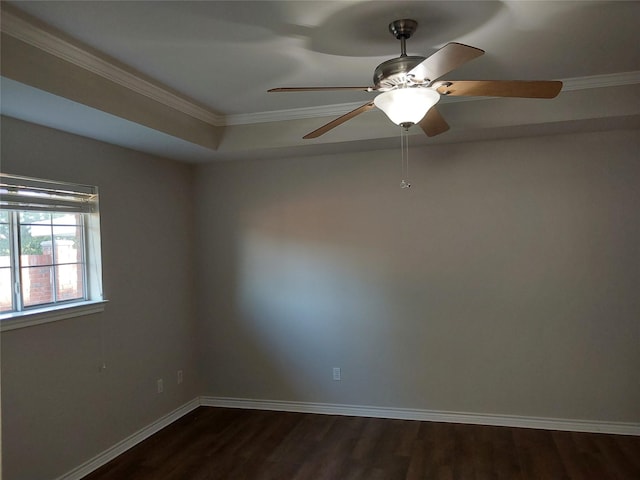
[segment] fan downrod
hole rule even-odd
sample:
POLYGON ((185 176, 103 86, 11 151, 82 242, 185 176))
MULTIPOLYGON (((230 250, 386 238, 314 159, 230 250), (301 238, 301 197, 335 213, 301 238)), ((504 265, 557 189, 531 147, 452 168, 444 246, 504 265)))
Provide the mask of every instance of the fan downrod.
POLYGON ((394 21, 389 24, 389 30, 392 35, 401 42, 401 57, 406 57, 406 40, 414 33, 417 28, 418 24, 415 20, 409 19, 400 19, 394 21))

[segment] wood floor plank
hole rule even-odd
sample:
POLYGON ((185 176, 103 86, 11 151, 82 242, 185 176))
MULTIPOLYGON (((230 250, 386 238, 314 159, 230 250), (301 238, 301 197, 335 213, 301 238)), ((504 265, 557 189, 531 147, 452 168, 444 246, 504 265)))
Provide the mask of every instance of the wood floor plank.
POLYGON ((453 469, 455 461, 454 455, 455 451, 454 425, 441 423, 430 423, 424 422, 422 426, 421 430, 427 443, 428 448, 425 474, 425 478, 430 478, 446 480, 453 479, 453 469))
POLYGON ((558 451, 553 441, 549 431, 517 428, 513 430, 516 447, 520 461, 524 479, 529 480, 535 480, 545 478, 561 480, 570 480, 558 451))
POLYGON ((631 466, 629 470, 635 473, 636 478, 640 478, 640 437, 610 436, 611 439, 616 446, 611 448, 618 448, 625 457, 625 463, 627 463, 631 466))
POLYGON ((484 435, 488 438, 491 443, 491 460, 490 462, 494 476, 498 480, 522 480, 522 474, 512 433, 512 429, 502 427, 488 426, 480 427, 484 435))
POLYGON ((632 473, 636 478, 640 479, 640 465, 636 465, 626 456, 625 452, 617 448, 617 444, 614 438, 606 435, 599 438, 598 442, 602 455, 603 461, 607 466, 609 470, 607 474, 616 478, 624 478, 628 472, 632 473))
POLYGON ((414 421, 205 407, 200 407, 87 476, 85 480, 397 480, 640 480, 640 437, 414 421))

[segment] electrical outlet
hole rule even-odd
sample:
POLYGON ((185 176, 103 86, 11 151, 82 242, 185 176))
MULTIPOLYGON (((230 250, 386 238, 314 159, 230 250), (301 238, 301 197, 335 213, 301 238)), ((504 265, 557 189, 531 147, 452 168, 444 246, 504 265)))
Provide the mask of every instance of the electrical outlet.
POLYGON ((340 381, 341 379, 341 369, 338 367, 334 367, 333 370, 333 380, 336 381, 340 381))
POLYGON ((177 373, 177 383, 180 384, 183 382, 183 372, 182 370, 178 370, 177 373))
POLYGON ((157 392, 158 394, 163 393, 164 389, 163 380, 162 378, 158 379, 157 380, 157 392))

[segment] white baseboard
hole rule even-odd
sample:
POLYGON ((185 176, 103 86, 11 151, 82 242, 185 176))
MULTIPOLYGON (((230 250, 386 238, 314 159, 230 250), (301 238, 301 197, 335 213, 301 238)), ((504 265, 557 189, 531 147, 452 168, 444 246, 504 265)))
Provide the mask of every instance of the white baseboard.
POLYGON ((200 406, 200 398, 195 398, 173 411, 162 417, 109 448, 100 454, 56 479, 57 480, 79 480, 90 473, 107 463, 134 446, 193 410, 200 406))
POLYGON ((602 433, 640 436, 640 424, 636 423, 609 422, 585 420, 564 419, 502 415, 469 413, 398 408, 300 402, 260 400, 206 396, 201 396, 200 405, 206 406, 295 412, 383 418, 440 422, 500 426, 595 433, 602 433))
POLYGON ((200 396, 185 404, 116 444, 93 458, 55 480, 79 480, 196 408, 200 406, 219 407, 324 414, 426 421, 514 427, 581 432, 615 434, 640 436, 640 423, 605 422, 599 421, 564 419, 469 413, 367 406, 249 399, 207 396, 200 396))

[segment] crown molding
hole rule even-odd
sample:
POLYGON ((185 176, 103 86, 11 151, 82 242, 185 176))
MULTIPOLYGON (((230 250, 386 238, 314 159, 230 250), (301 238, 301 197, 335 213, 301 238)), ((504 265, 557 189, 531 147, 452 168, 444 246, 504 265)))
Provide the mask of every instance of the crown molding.
POLYGON ((132 72, 118 66, 114 62, 90 52, 82 45, 65 39, 46 29, 39 27, 7 8, 3 7, 0 27, 2 32, 30 45, 98 75, 174 109, 214 126, 222 126, 226 123, 224 116, 220 115, 175 94, 168 89, 144 79, 132 72))
POLYGON ((623 72, 610 74, 592 75, 594 76, 567 78, 563 80, 563 85, 562 92, 598 88, 628 85, 640 83, 640 71, 632 71, 630 72, 623 72))
MULTIPOLYGON (((237 125, 263 123, 324 117, 343 115, 353 110, 362 106, 363 101, 347 103, 319 106, 273 111, 261 112, 245 114, 231 114, 226 116, 226 125, 237 125)), ((442 96, 439 103, 454 103, 483 100, 491 97, 450 97, 442 96)))
MULTIPOLYGON (((362 102, 349 103, 253 113, 221 115, 173 93, 169 89, 144 79, 140 76, 115 64, 115 62, 91 52, 85 47, 62 37, 29 21, 3 5, 1 24, 1 31, 39 49, 94 73, 167 106, 214 126, 257 124, 311 118, 339 116, 361 106, 362 102)), ((619 86, 640 83, 640 71, 616 73, 564 79, 562 92, 598 88, 619 86)), ((445 97, 441 101, 445 103, 482 100, 489 97, 445 97)))
MULTIPOLYGON (((362 102, 351 103, 302 108, 245 114, 226 115, 226 125, 236 125, 262 123, 321 117, 338 116, 343 115, 361 106, 362 102)), ((640 83, 640 71, 618 73, 570 78, 562 80, 563 84, 562 92, 597 88, 621 86, 640 83)), ((440 103, 453 103, 485 100, 497 97, 450 97, 442 96, 440 103)))
POLYGON ((363 105, 363 101, 347 103, 319 106, 298 108, 292 109, 244 114, 232 114, 226 116, 226 125, 238 125, 277 122, 281 121, 334 116, 339 116, 349 112, 363 105))

